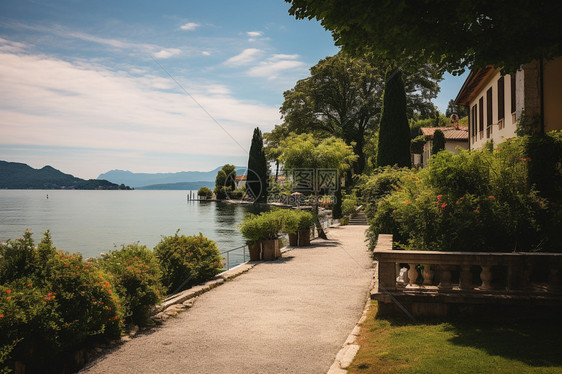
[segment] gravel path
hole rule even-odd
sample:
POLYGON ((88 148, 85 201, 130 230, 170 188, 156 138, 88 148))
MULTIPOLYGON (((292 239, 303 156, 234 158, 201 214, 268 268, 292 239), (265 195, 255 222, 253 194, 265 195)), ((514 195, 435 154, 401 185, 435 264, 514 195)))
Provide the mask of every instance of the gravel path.
POLYGON ((364 232, 367 226, 343 226, 329 229, 330 241, 315 240, 312 247, 295 249, 283 254, 283 258, 277 261, 260 263, 247 273, 198 297, 193 307, 148 333, 138 336, 85 368, 84 373, 280 373, 327 373, 337 353, 362 314, 372 276, 370 272, 371 258, 364 241, 364 232))

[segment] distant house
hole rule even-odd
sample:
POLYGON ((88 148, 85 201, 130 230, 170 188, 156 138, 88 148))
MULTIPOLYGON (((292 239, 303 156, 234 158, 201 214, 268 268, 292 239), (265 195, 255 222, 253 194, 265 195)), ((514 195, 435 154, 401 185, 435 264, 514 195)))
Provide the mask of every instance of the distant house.
POLYGON ((468 136, 469 138, 468 128, 454 124, 453 126, 445 127, 424 127, 420 128, 421 135, 425 136, 427 140, 423 148, 423 157, 414 157, 414 166, 420 166, 427 167, 431 156, 431 148, 434 134, 436 130, 440 130, 443 132, 445 139, 445 149, 454 153, 458 153, 458 147, 465 149, 469 149, 468 136))
POLYGON ((246 184, 247 179, 247 175, 243 175, 239 176, 235 176, 237 177, 235 179, 236 189, 239 189, 245 186, 246 184))
POLYGON ((501 75, 499 70, 491 66, 481 69, 471 71, 455 100, 456 104, 467 107, 469 112, 469 139, 470 149, 477 149, 482 147, 486 142, 491 140, 496 144, 500 143, 509 138, 516 136, 517 123, 524 111, 526 118, 536 119, 540 127, 536 130, 544 132, 562 128, 562 56, 545 62, 534 61, 525 65, 513 75, 501 75), (539 121, 542 113, 543 121, 539 121))

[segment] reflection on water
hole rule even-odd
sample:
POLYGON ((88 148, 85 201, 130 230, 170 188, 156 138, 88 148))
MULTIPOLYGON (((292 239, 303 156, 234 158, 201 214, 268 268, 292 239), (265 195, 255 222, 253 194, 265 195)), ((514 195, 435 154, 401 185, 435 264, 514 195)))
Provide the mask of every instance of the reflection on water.
MULTIPOLYGON (((37 243, 45 230, 50 229, 54 243, 58 248, 71 252, 80 252, 86 257, 96 256, 123 244, 138 242, 152 248, 160 241, 162 235, 172 235, 179 229, 181 234, 190 235, 200 233, 215 241, 222 252, 246 244, 237 227, 247 212, 258 212, 263 209, 250 206, 231 205, 223 203, 187 201, 188 191, 97 191, 31 190, 0 190, 0 242, 21 237, 22 233, 28 228, 35 233, 34 238, 37 243)), ((237 254, 231 254, 231 263, 236 260, 237 254)))

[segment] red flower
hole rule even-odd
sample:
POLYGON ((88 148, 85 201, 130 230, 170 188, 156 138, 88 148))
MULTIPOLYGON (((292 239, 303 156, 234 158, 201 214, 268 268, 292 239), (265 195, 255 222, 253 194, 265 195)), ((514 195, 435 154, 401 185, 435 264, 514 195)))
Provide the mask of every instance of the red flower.
POLYGON ((479 213, 479 210, 474 210, 474 213, 479 213))
POLYGON ((32 284, 30 283, 26 286, 31 287, 32 287, 32 284))
POLYGON ((0 318, 3 318, 4 316, 4 314, 0 314, 0 318))
POLYGON ((6 289, 6 293, 10 294, 11 292, 11 290, 10 289, 6 289))
POLYGON ((491 195, 487 197, 490 199, 494 199, 494 196, 491 195))
POLYGON ((116 320, 118 320, 118 316, 117 315, 113 318, 116 320))
POLYGON ((447 203, 443 203, 441 206, 441 208, 445 208, 448 204, 447 203))
POLYGON ((437 196, 437 199, 440 200, 441 199, 443 195, 441 194, 437 196))

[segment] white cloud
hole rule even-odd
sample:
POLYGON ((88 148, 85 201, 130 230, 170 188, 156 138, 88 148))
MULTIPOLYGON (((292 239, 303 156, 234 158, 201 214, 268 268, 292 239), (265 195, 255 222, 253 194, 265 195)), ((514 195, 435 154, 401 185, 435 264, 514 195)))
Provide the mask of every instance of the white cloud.
POLYGON ((200 26, 200 24, 191 22, 189 23, 187 23, 181 26, 180 27, 181 30, 191 31, 194 30, 200 26))
POLYGON ((0 52, 15 53, 21 52, 25 49, 26 45, 22 43, 11 41, 0 37, 0 52))
POLYGON ((202 51, 201 53, 206 56, 210 56, 212 54, 208 51, 202 51))
POLYGON ((248 48, 250 49, 246 49, 239 54, 230 58, 226 60, 224 64, 229 65, 243 65, 248 64, 254 61, 262 52, 261 50, 253 48, 248 48))
POLYGON ((253 38, 258 37, 263 35, 263 32, 259 31, 249 31, 251 32, 247 32, 247 35, 253 38))
MULTIPOLYGON (((150 152, 158 154, 185 155, 187 159, 200 155, 234 157, 246 156, 239 143, 247 150, 251 136, 251 129, 258 123, 270 126, 278 121, 279 116, 277 107, 242 101, 232 96, 228 87, 214 84, 198 85, 194 82, 187 82, 183 84, 202 106, 234 137, 234 141, 190 98, 175 86, 174 82, 164 77, 152 75, 136 76, 123 71, 115 72, 103 66, 83 62, 79 64, 62 60, 51 56, 0 52, 0 134, 0 144, 10 146, 42 147, 47 145, 53 147, 70 147, 74 149, 107 150, 108 155, 112 152, 150 152)), ((129 160, 138 164, 143 161, 129 160)))
POLYGON ((158 58, 165 59, 175 56, 181 53, 181 50, 176 48, 170 48, 166 49, 163 49, 153 55, 158 58))
POLYGON ((305 63, 298 61, 299 55, 290 55, 276 54, 261 62, 257 65, 248 70, 247 75, 255 77, 263 77, 271 80, 272 79, 277 79, 280 73, 304 67, 305 63))

